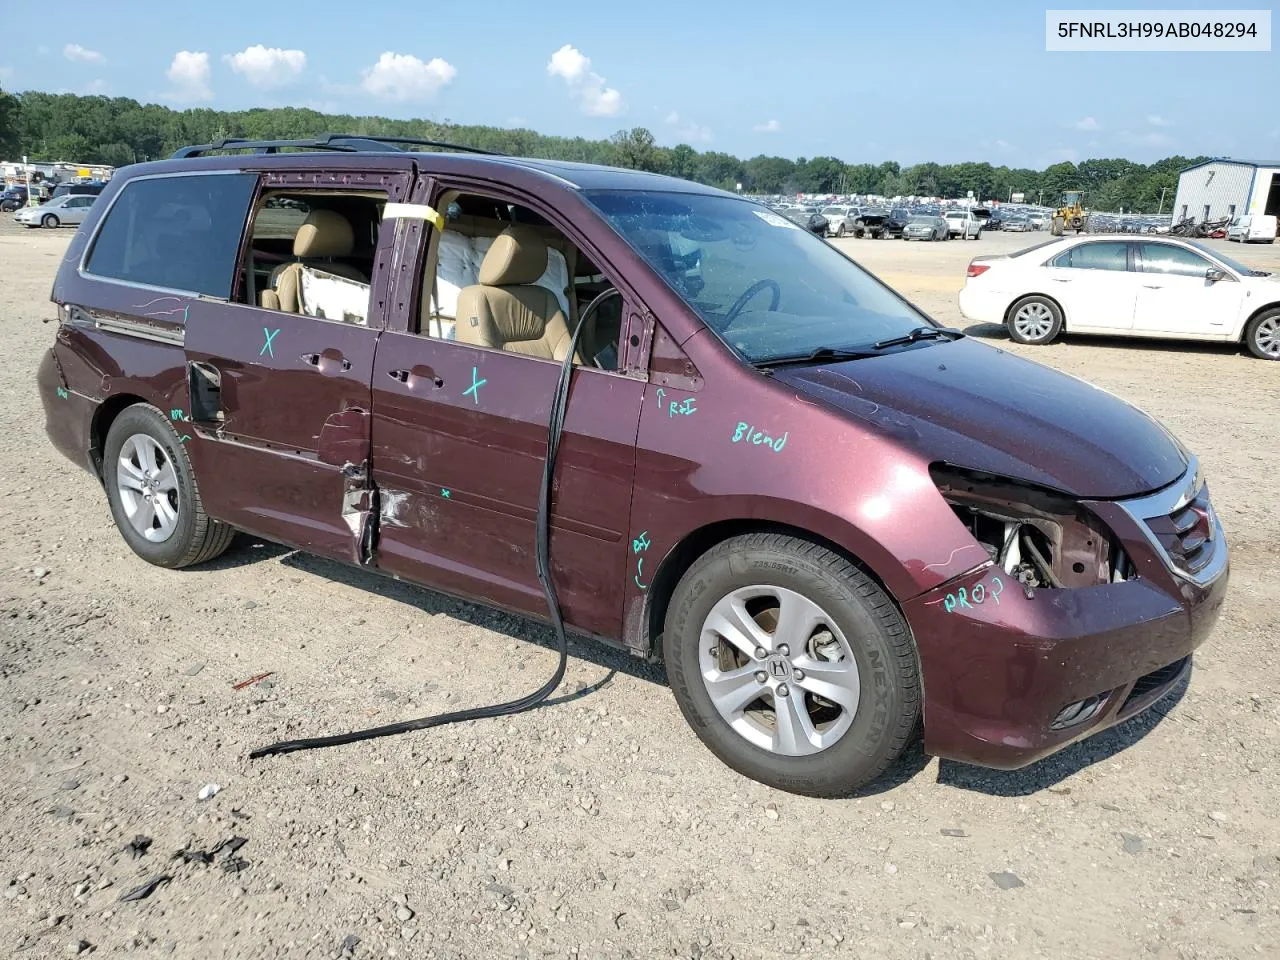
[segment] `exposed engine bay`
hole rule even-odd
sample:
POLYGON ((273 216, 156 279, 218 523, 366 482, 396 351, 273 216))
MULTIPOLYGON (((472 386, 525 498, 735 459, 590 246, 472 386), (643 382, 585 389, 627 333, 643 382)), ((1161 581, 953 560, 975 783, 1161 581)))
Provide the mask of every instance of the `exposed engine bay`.
POLYGON ((992 561, 1027 590, 1077 588, 1128 580, 1133 574, 1131 562, 1120 546, 1113 541, 1104 524, 1070 498, 998 477, 944 466, 931 467, 932 478, 945 499, 976 540, 985 547, 992 561))

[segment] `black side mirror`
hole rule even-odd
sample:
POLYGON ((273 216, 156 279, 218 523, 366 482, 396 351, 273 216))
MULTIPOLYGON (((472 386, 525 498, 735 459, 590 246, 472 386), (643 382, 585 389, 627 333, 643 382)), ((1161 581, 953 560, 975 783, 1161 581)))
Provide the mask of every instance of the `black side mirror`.
POLYGON ((1205 279, 1211 283, 1220 281, 1226 279, 1227 276, 1225 272, 1217 268, 1211 267, 1205 271, 1205 279))

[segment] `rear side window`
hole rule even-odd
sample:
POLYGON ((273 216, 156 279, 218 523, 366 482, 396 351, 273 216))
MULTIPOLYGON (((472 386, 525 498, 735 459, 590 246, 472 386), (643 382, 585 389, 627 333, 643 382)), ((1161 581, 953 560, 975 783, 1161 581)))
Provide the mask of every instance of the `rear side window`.
POLYGON ((1073 247, 1056 258, 1052 262, 1052 266, 1117 271, 1127 271, 1128 253, 1127 244, 1120 242, 1094 242, 1073 247))
POLYGON ((178 176, 135 180, 125 185, 103 222, 86 262, 85 272, 95 276, 226 299, 231 295, 240 243, 256 175, 238 174, 178 176))

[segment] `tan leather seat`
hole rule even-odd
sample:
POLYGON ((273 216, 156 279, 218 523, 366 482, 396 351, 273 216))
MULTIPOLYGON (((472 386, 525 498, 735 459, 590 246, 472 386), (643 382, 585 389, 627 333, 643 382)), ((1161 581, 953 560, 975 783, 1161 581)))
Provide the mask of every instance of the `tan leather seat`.
POLYGON ((571 335, 559 301, 551 290, 535 284, 547 268, 547 244, 532 227, 514 225, 502 230, 486 254, 478 274, 479 284, 464 287, 458 295, 456 341, 562 362, 568 353, 571 335))
POLYGON ((279 266, 271 272, 270 288, 259 292, 259 306, 291 313, 302 312, 298 294, 301 268, 308 266, 363 283, 369 283, 369 278, 357 269, 334 259, 351 256, 355 246, 353 229, 349 221, 339 213, 323 209, 311 210, 294 238, 293 247, 295 262, 279 266))

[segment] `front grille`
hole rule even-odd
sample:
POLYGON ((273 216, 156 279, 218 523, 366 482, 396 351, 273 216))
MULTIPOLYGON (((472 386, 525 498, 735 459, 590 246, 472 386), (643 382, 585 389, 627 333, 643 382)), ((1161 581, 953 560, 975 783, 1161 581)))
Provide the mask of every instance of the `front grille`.
POLYGON ((1122 715, 1133 703, 1172 683, 1184 669, 1190 657, 1185 657, 1139 678, 1135 683, 1119 712, 1122 715))
POLYGON ((1215 548, 1213 540, 1214 528, 1213 515, 1206 488, 1202 487, 1196 497, 1168 515, 1150 518, 1145 521, 1174 566, 1185 573, 1193 575, 1204 569, 1212 560, 1215 548))

